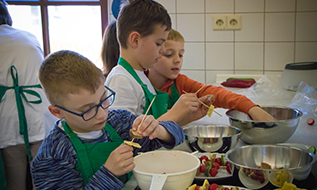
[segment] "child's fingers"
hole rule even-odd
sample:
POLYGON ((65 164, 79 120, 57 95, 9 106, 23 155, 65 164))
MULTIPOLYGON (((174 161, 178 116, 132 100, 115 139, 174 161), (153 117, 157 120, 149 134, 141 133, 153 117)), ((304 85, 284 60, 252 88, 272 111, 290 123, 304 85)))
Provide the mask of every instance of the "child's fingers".
POLYGON ((137 117, 134 121, 132 127, 133 130, 137 130, 139 125, 140 125, 142 120, 144 116, 145 115, 141 115, 137 117))
POLYGON ((154 130, 154 128, 158 125, 158 121, 156 120, 155 119, 152 115, 149 115, 148 117, 147 115, 143 122, 141 126, 139 128, 139 133, 143 135, 144 136, 148 136, 149 133, 154 130))

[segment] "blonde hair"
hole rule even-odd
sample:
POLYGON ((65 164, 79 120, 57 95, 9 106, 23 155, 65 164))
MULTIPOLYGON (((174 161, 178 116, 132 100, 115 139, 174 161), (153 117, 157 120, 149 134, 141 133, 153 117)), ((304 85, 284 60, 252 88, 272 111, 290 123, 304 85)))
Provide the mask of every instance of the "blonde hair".
POLYGON ((168 35, 167 40, 177 41, 184 42, 185 42, 185 40, 183 36, 177 31, 173 29, 171 29, 168 35))
POLYGON ((105 80, 101 70, 94 65, 90 60, 83 56, 75 52, 67 50, 64 50, 53 53, 46 57, 41 66, 39 72, 39 78, 47 96, 47 97, 52 105, 63 105, 63 102, 68 94, 74 94, 79 93, 80 90, 83 89, 87 90, 93 94, 104 82, 105 80))

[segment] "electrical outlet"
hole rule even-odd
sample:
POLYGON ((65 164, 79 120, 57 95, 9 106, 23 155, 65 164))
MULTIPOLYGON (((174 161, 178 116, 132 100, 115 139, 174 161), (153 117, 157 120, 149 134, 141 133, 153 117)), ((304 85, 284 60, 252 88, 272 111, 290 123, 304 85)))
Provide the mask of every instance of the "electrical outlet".
POLYGON ((226 25, 227 29, 232 30, 241 30, 242 22, 241 15, 228 15, 227 18, 227 23, 226 25))
POLYGON ((227 21, 227 17, 224 15, 216 15, 212 17, 213 22, 212 26, 213 24, 213 29, 216 30, 222 30, 226 29, 227 21))

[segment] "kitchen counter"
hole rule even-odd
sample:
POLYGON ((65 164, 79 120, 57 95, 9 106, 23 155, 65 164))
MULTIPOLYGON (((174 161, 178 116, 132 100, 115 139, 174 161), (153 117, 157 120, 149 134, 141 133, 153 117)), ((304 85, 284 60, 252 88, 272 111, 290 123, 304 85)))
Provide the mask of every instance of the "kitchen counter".
MULTIPOLYGON (((288 106, 292 101, 293 97, 295 96, 296 92, 280 89, 275 85, 270 83, 272 82, 265 77, 260 79, 262 87, 255 89, 256 88, 250 89, 226 88, 226 89, 236 93, 245 95, 255 103, 261 106, 273 106, 271 105, 282 107, 288 106), (271 96, 261 94, 267 94, 271 92, 273 88, 274 94, 271 96), (266 90, 266 87, 271 88, 266 90)), ((308 145, 317 147, 317 142, 316 138, 317 132, 317 126, 316 122, 313 126, 309 126, 306 122, 308 116, 304 115, 300 120, 300 122, 294 134, 285 143, 295 143, 308 145)), ((199 120, 193 122, 188 125, 207 124, 216 124, 229 125, 229 119, 225 114, 228 109, 217 108, 216 111, 220 113, 222 117, 216 114, 212 114, 211 118, 207 116, 199 120)), ((137 184, 133 177, 126 185, 125 190, 134 190, 137 184)), ((317 162, 313 165, 312 174, 308 177, 312 180, 316 180, 317 176, 317 162)), ((184 151, 191 152, 191 151, 185 143, 184 143, 174 148, 176 150, 180 150, 184 151)), ((246 145, 241 139, 236 146, 241 146, 246 145)), ((217 82, 212 85, 220 86, 220 82, 217 82)), ((231 179, 234 180, 240 181, 237 179, 231 179)), ((228 185, 233 183, 227 183, 228 185)), ((299 182, 296 183, 300 184, 299 182)))

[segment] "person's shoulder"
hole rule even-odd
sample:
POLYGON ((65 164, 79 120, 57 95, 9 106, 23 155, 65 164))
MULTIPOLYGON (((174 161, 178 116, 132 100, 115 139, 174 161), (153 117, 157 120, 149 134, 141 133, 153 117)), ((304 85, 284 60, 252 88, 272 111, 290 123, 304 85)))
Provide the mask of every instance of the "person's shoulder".
POLYGON ((58 159, 63 159, 63 157, 68 157, 72 155, 74 150, 73 146, 69 138, 65 132, 58 126, 58 121, 50 132, 44 139, 42 143, 41 147, 38 153, 38 156, 45 158, 46 157, 50 157, 58 159))

